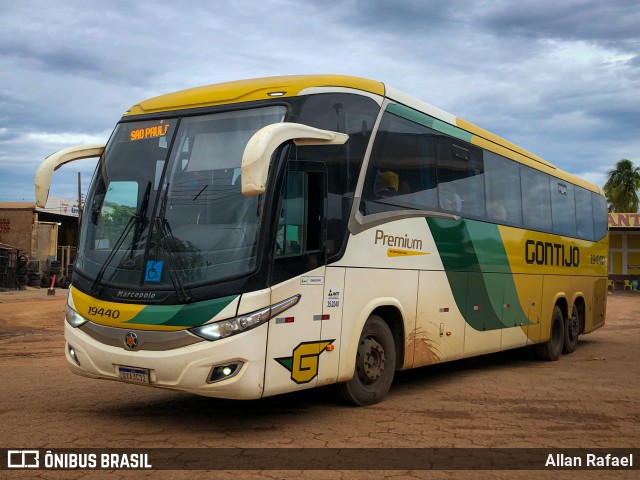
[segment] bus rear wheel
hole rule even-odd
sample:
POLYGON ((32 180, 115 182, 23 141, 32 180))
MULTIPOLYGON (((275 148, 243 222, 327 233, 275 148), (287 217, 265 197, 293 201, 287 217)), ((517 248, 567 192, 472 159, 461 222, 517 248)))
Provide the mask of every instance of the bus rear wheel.
POLYGON ((356 357, 354 377, 348 381, 337 385, 338 395, 348 403, 360 406, 371 405, 378 403, 383 400, 390 388, 394 377, 396 362, 395 344, 392 332, 384 320, 376 315, 371 315, 367 321, 361 334, 356 357))
POLYGON ((551 325, 550 337, 548 341, 535 346, 535 352, 537 357, 542 360, 551 361, 555 361, 559 359, 562 353, 564 345, 565 328, 564 324, 565 324, 561 309, 556 305, 554 308, 552 316, 551 325))
POLYGON ((563 353, 568 354, 574 352, 578 343, 578 338, 580 331, 580 318, 577 306, 574 303, 571 315, 565 323, 563 353))

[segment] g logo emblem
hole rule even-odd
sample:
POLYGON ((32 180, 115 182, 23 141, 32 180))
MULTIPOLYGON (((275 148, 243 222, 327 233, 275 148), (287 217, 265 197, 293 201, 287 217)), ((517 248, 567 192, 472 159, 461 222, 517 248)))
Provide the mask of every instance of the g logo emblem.
POLYGON ((308 383, 317 376, 319 364, 319 357, 335 340, 330 340, 314 342, 304 342, 299 344, 293 351, 291 357, 287 357, 275 358, 276 361, 289 371, 291 372, 291 378, 295 383, 300 384, 308 383))
POLYGON ((136 350, 138 347, 138 337, 134 332, 130 332, 126 334, 124 341, 125 347, 130 350, 136 350))

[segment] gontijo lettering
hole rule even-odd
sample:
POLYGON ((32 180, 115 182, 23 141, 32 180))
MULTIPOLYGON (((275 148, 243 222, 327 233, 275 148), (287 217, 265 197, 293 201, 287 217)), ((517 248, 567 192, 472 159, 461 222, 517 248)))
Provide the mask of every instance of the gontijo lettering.
POLYGON ((525 241, 525 257, 527 264, 532 264, 552 266, 574 267, 578 267, 580 263, 580 252, 578 247, 572 246, 566 246, 563 244, 530 240, 525 241))

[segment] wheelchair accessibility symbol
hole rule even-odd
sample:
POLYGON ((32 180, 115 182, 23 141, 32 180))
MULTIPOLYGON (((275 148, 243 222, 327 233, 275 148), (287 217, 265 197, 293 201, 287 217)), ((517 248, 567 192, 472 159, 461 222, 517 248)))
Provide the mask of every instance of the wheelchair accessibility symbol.
POLYGON ((160 282, 161 280, 163 265, 163 261, 155 261, 149 260, 147 263, 145 275, 145 282, 160 282))

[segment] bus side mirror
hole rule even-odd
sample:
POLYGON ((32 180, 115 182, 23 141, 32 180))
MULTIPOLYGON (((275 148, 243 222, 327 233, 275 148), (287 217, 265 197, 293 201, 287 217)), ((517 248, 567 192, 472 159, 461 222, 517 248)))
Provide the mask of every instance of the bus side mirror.
POLYGON ((297 146, 318 145, 343 145, 349 138, 347 134, 319 129, 296 123, 275 123, 262 128, 251 137, 245 148, 241 165, 241 172, 242 194, 246 196, 256 196, 265 192, 268 173, 272 156, 275 150, 286 141, 293 140, 297 146))
POLYGON ((76 160, 95 157, 100 157, 104 151, 105 145, 87 145, 67 148, 51 155, 45 159, 36 171, 34 180, 35 188, 36 205, 41 208, 45 208, 48 197, 53 172, 65 164, 76 160))

